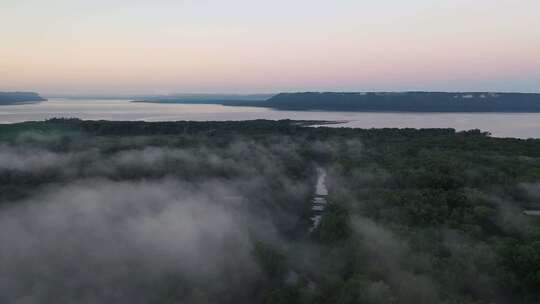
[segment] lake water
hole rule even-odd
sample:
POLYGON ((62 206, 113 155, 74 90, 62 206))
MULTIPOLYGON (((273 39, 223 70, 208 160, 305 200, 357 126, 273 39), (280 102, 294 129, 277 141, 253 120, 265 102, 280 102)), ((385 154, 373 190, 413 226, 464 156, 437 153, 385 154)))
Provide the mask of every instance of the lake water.
POLYGON ((277 120, 281 119, 347 121, 333 127, 340 126, 359 128, 382 128, 386 127, 407 128, 454 128, 458 130, 481 129, 499 137, 540 138, 540 113, 407 113, 353 112, 301 111, 279 111, 266 108, 250 107, 233 107, 218 105, 184 104, 133 103, 128 100, 119 100, 67 99, 53 98, 44 102, 32 104, 0 106, 0 123, 10 123, 34 120, 42 120, 55 117, 75 117, 83 119, 166 121, 188 120, 201 121, 211 120, 216 121, 266 119, 277 120))

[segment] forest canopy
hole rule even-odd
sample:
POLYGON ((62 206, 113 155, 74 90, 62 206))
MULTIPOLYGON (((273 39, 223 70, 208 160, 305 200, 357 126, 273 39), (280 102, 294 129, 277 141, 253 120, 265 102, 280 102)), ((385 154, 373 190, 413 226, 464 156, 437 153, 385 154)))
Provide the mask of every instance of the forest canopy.
POLYGON ((47 121, 0 125, 0 270, 0 303, 405 303, 538 303, 540 299, 540 223, 537 217, 524 215, 523 210, 540 210, 540 139, 494 138, 479 130, 458 132, 452 129, 363 129, 308 127, 312 122, 289 121, 183 122, 84 121, 76 119, 53 119, 47 121), (319 226, 310 233, 313 197, 320 167, 327 173, 328 203, 319 226))

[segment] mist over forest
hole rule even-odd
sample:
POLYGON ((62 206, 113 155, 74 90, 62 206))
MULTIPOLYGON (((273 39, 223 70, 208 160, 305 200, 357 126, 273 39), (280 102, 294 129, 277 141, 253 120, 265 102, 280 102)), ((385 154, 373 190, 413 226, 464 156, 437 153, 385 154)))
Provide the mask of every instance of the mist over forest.
POLYGON ((537 303, 540 299, 540 225, 539 218, 522 213, 540 207, 540 140, 498 139, 478 130, 458 132, 452 129, 361 129, 309 127, 306 122, 288 121, 195 122, 125 122, 56 119, 0 126, 0 303, 397 303, 537 303), (320 224, 311 232, 312 202, 321 167, 327 175, 328 203, 320 224))

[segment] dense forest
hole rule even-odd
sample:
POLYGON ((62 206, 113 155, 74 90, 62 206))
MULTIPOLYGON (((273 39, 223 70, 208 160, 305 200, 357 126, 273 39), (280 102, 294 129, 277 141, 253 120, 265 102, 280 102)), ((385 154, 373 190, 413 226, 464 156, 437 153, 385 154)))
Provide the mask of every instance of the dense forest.
POLYGON ((195 122, 147 122, 83 121, 75 119, 53 119, 47 121, 0 125, 0 303, 240 303, 425 304, 538 303, 540 299, 540 218, 524 215, 523 210, 540 209, 540 140, 494 138, 478 130, 458 132, 452 129, 361 129, 309 127, 310 122, 287 121, 195 122), (329 204, 316 231, 309 232, 312 201, 318 168, 326 169, 329 204))
POLYGON ((47 100, 36 93, 30 92, 0 92, 0 105, 15 104, 19 103, 36 102, 47 100))

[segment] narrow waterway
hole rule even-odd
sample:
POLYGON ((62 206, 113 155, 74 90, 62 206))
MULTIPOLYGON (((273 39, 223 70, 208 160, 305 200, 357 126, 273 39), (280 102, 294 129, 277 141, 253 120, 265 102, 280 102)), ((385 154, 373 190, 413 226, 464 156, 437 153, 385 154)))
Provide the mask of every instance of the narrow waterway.
MULTIPOLYGON (((320 225, 322 220, 323 214, 327 206, 328 202, 327 198, 328 192, 326 181, 327 174, 326 170, 320 167, 317 167, 317 182, 315 186, 315 192, 311 202, 311 216, 310 218, 312 223, 309 229, 310 234, 314 232, 320 225)), ((288 284, 294 285, 298 282, 300 275, 296 270, 290 269, 286 277, 285 282, 288 284)), ((312 290, 315 288, 315 282, 310 279, 308 284, 312 290)))
POLYGON ((312 200, 312 207, 311 205, 312 216, 311 218, 312 224, 309 230, 310 234, 318 228, 320 224, 322 219, 323 213, 328 203, 327 196, 328 196, 328 192, 326 184, 326 178, 327 174, 325 169, 318 167, 317 170, 318 177, 317 179, 317 183, 315 187, 315 194, 312 200))
POLYGON ((524 209, 523 214, 529 216, 533 216, 540 217, 540 210, 525 210, 524 209))

